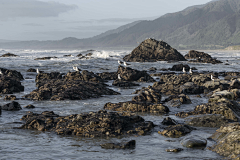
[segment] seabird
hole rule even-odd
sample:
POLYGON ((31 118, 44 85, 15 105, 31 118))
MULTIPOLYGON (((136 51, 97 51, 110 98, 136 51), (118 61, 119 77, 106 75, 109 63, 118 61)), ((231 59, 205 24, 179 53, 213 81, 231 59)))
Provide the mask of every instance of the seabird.
POLYGON ((118 62, 120 65, 124 63, 123 62, 119 60, 118 61, 118 62))
POLYGON ((186 73, 185 68, 184 66, 182 71, 184 72, 182 73, 186 73))
POLYGON ((191 68, 190 67, 189 73, 192 74, 193 73, 191 68))
POLYGON ((125 61, 124 64, 126 66, 131 65, 127 63, 125 61))
POLYGON ((118 75, 118 79, 121 80, 121 77, 119 73, 118 75))
POLYGON ((40 73, 38 67, 36 70, 37 74, 39 74, 40 73))
POLYGON ((73 70, 78 71, 80 71, 78 67, 73 66, 73 70))
POLYGON ((211 80, 214 81, 213 75, 211 75, 211 80))

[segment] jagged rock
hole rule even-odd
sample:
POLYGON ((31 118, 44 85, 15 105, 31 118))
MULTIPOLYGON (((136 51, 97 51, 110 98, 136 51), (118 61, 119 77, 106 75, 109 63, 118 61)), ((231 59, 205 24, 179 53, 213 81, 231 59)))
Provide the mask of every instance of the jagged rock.
POLYGON ((0 56, 1 57, 16 57, 19 56, 11 53, 7 53, 0 56))
POLYGON ((161 93, 157 90, 150 86, 148 88, 144 88, 140 91, 138 95, 132 98, 132 101, 139 102, 157 103, 160 103, 161 101, 161 93))
POLYGON ((11 78, 3 76, 1 76, 0 79, 0 93, 3 94, 13 94, 15 92, 19 92, 24 91, 24 86, 21 85, 21 82, 16 79, 11 78))
POLYGON ((16 100, 16 96, 14 95, 6 95, 4 99, 5 100, 16 100))
POLYGON ((151 71, 156 71, 157 69, 158 68, 152 67, 148 70, 151 71))
POLYGON ((115 80, 112 84, 113 86, 124 87, 128 87, 128 88, 132 86, 138 86, 140 85, 132 82, 121 80, 117 80, 119 79, 115 80))
POLYGON ((2 77, 6 77, 14 79, 18 81, 24 80, 24 79, 21 73, 15 70, 9 70, 4 68, 0 68, 0 69, 2 73, 0 76, 2 77))
POLYGON ((119 65, 117 73, 117 75, 120 74, 120 77, 123 79, 127 81, 132 81, 147 82, 155 82, 155 80, 145 71, 141 71, 133 69, 128 67, 124 67, 120 65, 119 65))
POLYGON ((59 72, 52 72, 50 73, 41 73, 37 74, 35 79, 36 85, 38 88, 46 84, 45 83, 45 82, 53 79, 62 79, 62 75, 64 75, 59 72))
POLYGON ((63 57, 72 57, 74 56, 70 54, 68 55, 63 55, 63 57))
POLYGON ((238 118, 240 114, 240 107, 238 103, 237 102, 228 100, 224 98, 223 98, 215 102, 208 103, 200 105, 199 105, 195 107, 194 111, 186 112, 180 112, 175 115, 183 118, 187 117, 191 115, 208 114, 220 114, 227 118, 228 119, 235 121, 238 121, 238 118))
POLYGON ((230 89, 240 89, 240 81, 238 79, 234 79, 236 80, 231 81, 229 88, 230 86, 230 89))
POLYGON ((147 62, 166 61, 174 60, 179 61, 186 61, 186 60, 177 50, 173 48, 165 42, 161 41, 159 41, 150 38, 144 41, 136 48, 130 53, 132 54, 126 55, 123 59, 124 61, 131 62, 147 62))
POLYGON ((194 50, 191 50, 188 52, 189 53, 184 56, 186 59, 199 59, 212 58, 209 54, 203 52, 199 52, 194 50))
POLYGON ((106 80, 116 80, 118 77, 116 72, 102 72, 104 73, 99 73, 97 74, 101 79, 106 80))
POLYGON ((79 80, 84 81, 95 82, 100 83, 98 82, 103 82, 105 81, 100 78, 102 77, 100 77, 96 74, 95 74, 92 72, 86 71, 88 70, 83 70, 81 73, 77 71, 75 72, 68 72, 66 76, 64 78, 68 80, 79 80))
POLYGON ((26 71, 28 72, 36 72, 36 69, 31 68, 26 71))
POLYGON ((209 102, 217 101, 222 98, 226 98, 230 100, 234 100, 236 98, 234 93, 232 92, 230 92, 226 90, 222 91, 215 92, 211 97, 210 96, 209 102))
POLYGON ((77 57, 82 57, 83 55, 81 53, 76 56, 77 57))
POLYGON ((53 58, 58 58, 54 56, 55 57, 46 57, 36 58, 33 60, 49 60, 53 58))
POLYGON ((232 122, 231 121, 227 119, 222 115, 217 115, 213 114, 215 115, 201 115, 187 118, 186 120, 186 124, 191 125, 189 126, 202 127, 207 127, 218 128, 225 124, 230 123, 228 122, 232 122))
POLYGON ((210 81, 211 81, 211 74, 200 74, 196 76, 192 76, 191 81, 198 85, 200 85, 200 86, 204 84, 205 82, 210 81))
POLYGON ((240 149, 240 126, 239 122, 235 122, 237 123, 232 123, 225 125, 224 125, 214 133, 211 137, 213 139, 217 142, 216 144, 208 148, 209 149, 221 155, 222 156, 228 157, 229 159, 233 159, 238 160, 240 156, 239 147, 240 149))
POLYGON ((160 131, 158 131, 158 133, 165 136, 170 137, 178 138, 183 136, 189 133, 193 130, 197 130, 196 129, 187 125, 179 124, 177 125, 169 126, 165 128, 162 132, 160 131))
POLYGON ((35 108, 35 106, 30 104, 26 106, 24 106, 24 108, 31 109, 35 108))
POLYGON ((165 99, 163 102, 165 102, 165 105, 173 107, 179 107, 183 104, 191 104, 191 100, 190 100, 189 96, 188 96, 184 94, 179 94, 181 95, 173 95, 165 99))
POLYGON ((62 100, 66 99, 75 100, 82 100, 92 98, 97 98, 102 96, 103 95, 114 95, 119 94, 119 93, 107 88, 105 84, 99 83, 88 82, 77 80, 56 79, 52 79, 44 81, 41 81, 42 86, 38 86, 38 88, 27 95, 25 95, 25 98, 27 98, 40 101, 41 100, 62 100))
POLYGON ((226 90, 228 89, 230 85, 228 81, 222 80, 218 80, 214 81, 208 81, 205 83, 203 85, 206 90, 211 91, 215 90, 219 88, 221 91, 226 90))
POLYGON ((179 91, 180 93, 189 94, 199 94, 204 93, 204 88, 201 86, 197 86, 199 85, 192 83, 194 82, 189 82, 185 83, 186 84, 180 86, 180 91, 179 91))
POLYGON ((169 108, 161 104, 154 104, 142 102, 136 102, 131 101, 127 102, 111 103, 110 102, 105 104, 104 107, 104 109, 116 111, 123 111, 140 112, 147 112, 160 114, 164 114, 169 112, 169 108))
POLYGON ((136 142, 135 140, 132 140, 128 142, 116 143, 109 143, 101 144, 100 146, 105 149, 116 149, 114 148, 119 149, 124 149, 135 148, 136 142))
POLYGON ((94 54, 92 53, 87 53, 86 56, 92 56, 94 54))
POLYGON ((43 131, 52 131, 60 135, 75 135, 83 137, 113 137, 125 135, 131 135, 135 134, 142 135, 146 134, 150 132, 154 126, 153 122, 146 121, 141 117, 127 112, 123 113, 109 112, 100 110, 102 111, 92 112, 81 114, 75 114, 67 116, 60 117, 52 112, 48 112, 40 114, 36 114, 31 112, 21 118, 25 121, 25 124, 18 128, 23 129, 33 129, 43 131))
POLYGON ((184 66, 186 72, 188 72, 190 69, 189 65, 178 64, 176 65, 175 65, 169 70, 174 71, 182 71, 184 66))
POLYGON ((176 125, 179 123, 173 119, 169 118, 171 117, 167 117, 165 118, 164 119, 161 123, 164 125, 170 126, 171 125, 176 125))
POLYGON ((185 138, 180 142, 182 146, 189 148, 201 148, 201 149, 206 147, 207 143, 207 140, 197 135, 193 135, 189 136, 185 138))
POLYGON ((10 103, 6 104, 1 107, 2 110, 11 111, 17 111, 22 109, 19 103, 14 101, 13 101, 10 103))

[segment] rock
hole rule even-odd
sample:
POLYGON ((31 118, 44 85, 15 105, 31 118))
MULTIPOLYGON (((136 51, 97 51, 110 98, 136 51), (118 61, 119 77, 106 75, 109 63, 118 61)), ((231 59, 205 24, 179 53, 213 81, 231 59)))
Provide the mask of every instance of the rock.
POLYGON ((180 112, 174 115, 184 118, 187 117, 191 115, 208 114, 220 114, 224 116, 226 118, 234 121, 238 121, 238 117, 240 116, 240 107, 238 103, 234 101, 230 101, 224 98, 223 98, 215 102, 208 103, 200 105, 199 105, 195 107, 194 111, 186 112, 180 112))
POLYGON ((199 52, 194 50, 191 50, 188 52, 189 53, 184 56, 186 59, 200 59, 213 58, 208 54, 203 52, 199 52))
POLYGON ((183 136, 189 133, 193 130, 197 130, 196 129, 187 125, 179 124, 177 125, 169 126, 164 129, 164 131, 160 132, 162 131, 158 131, 159 134, 169 137, 178 138, 183 136))
POLYGON ((0 68, 0 69, 2 73, 0 76, 3 77, 11 78, 16 80, 19 81, 24 80, 24 79, 21 73, 15 70, 9 70, 4 68, 0 68))
POLYGON ((147 82, 154 82, 155 80, 145 71, 141 71, 133 69, 128 67, 124 67, 120 65, 119 65, 117 73, 117 75, 120 74, 120 77, 125 80, 128 81, 132 81, 147 82))
POLYGON ((210 97, 209 102, 217 101, 222 98, 226 98, 230 100, 234 100, 235 98, 235 96, 233 92, 230 92, 226 90, 222 91, 220 91, 216 92, 210 97))
POLYGON ((23 87, 20 81, 17 80, 19 79, 8 78, 10 77, 1 76, 0 79, 0 93, 3 94, 12 94, 16 92, 19 92, 24 91, 24 85, 23 87))
POLYGON ((114 148, 119 149, 124 149, 135 148, 136 142, 135 140, 132 140, 128 142, 116 143, 109 143, 101 144, 100 146, 105 149, 116 149, 114 148))
POLYGON ((92 56, 94 54, 92 53, 87 53, 86 56, 92 56))
POLYGON ((83 55, 81 53, 76 56, 77 57, 82 57, 83 55))
POLYGON ((185 94, 199 94, 204 93, 204 88, 201 86, 197 86, 199 85, 192 83, 194 82, 188 82, 183 85, 181 85, 179 90, 181 90, 178 92, 185 94))
POLYGON ((237 123, 232 123, 225 125, 224 125, 214 133, 211 137, 213 139, 217 142, 216 144, 208 148, 209 149, 221 155, 222 156, 228 157, 228 159, 239 159, 240 155, 239 149, 240 145, 240 126, 239 122, 235 122, 237 123))
POLYGON ((231 121, 227 119, 222 115, 218 115, 212 114, 214 115, 201 115, 187 118, 186 120, 186 124, 191 126, 200 127, 205 127, 218 128, 225 124, 230 123, 228 122, 232 122, 231 121))
POLYGON ((7 53, 5 54, 4 54, 1 56, 0 57, 15 57, 19 56, 11 53, 7 53))
POLYGON ((166 152, 179 152, 184 150, 181 148, 176 148, 174 149, 166 149, 166 152))
POLYGON ((230 89, 240 89, 240 81, 238 79, 234 79, 236 80, 231 81, 230 85, 230 89))
POLYGON ((147 62, 166 61, 174 60, 179 61, 186 61, 186 60, 177 50, 173 48, 165 42, 161 41, 159 41, 150 38, 144 41, 136 48, 130 53, 132 54, 126 55, 123 59, 124 61, 131 62, 147 62))
POLYGON ((161 123, 164 125, 170 126, 171 125, 176 125, 179 123, 173 119, 169 118, 171 117, 167 117, 165 118, 164 119, 161 123))
POLYGON ((151 71, 156 71, 157 69, 158 68, 152 67, 148 70, 151 71))
POLYGON ((176 65, 175 65, 169 70, 174 71, 182 71, 184 66, 186 72, 189 72, 190 68, 189 65, 178 64, 176 65))
POLYGON ((118 79, 117 73, 115 72, 105 72, 101 73, 97 73, 96 75, 100 77, 101 79, 106 80, 114 80, 118 79))
POLYGON ((30 104, 28 105, 23 108, 31 109, 35 108, 35 106, 30 104))
POLYGON ((114 86, 122 87, 127 88, 131 87, 132 86, 141 86, 138 84, 134 83, 122 80, 117 80, 119 79, 115 80, 112 84, 114 86))
POLYGON ((165 99, 163 102, 165 102, 165 105, 173 107, 179 107, 183 104, 191 104, 191 100, 190 100, 189 96, 188 96, 184 94, 179 94, 181 95, 173 95, 165 99))
MULTIPOLYGON (((145 121, 142 117, 129 113, 121 113, 102 111, 95 112, 91 112, 82 114, 75 114, 67 116, 63 116, 59 117, 60 116, 54 114, 54 112, 49 112, 38 114, 30 112, 21 118, 26 122, 19 129, 31 129, 43 131, 52 131, 60 135, 74 135, 84 137, 112 137, 128 135, 143 135, 148 133, 152 130, 154 126, 152 122, 145 121)), ((131 145, 134 143, 130 143, 125 145, 131 145)))
POLYGON ((157 103, 160 103, 161 101, 161 93, 157 90, 150 86, 148 88, 144 88, 140 91, 138 95, 132 98, 132 101, 139 102, 157 103))
POLYGON ((193 135, 189 136, 185 138, 180 142, 182 146, 189 148, 201 148, 201 149, 206 147, 207 143, 207 140, 197 135, 193 135))
POLYGON ((63 57, 72 57, 74 56, 70 54, 68 55, 63 55, 63 57))
POLYGON ((54 56, 55 57, 46 57, 36 58, 33 60, 49 60, 53 58, 58 58, 54 56))
POLYGON ((35 79, 36 85, 38 88, 41 86, 45 85, 45 81, 47 81, 55 79, 62 79, 62 75, 64 75, 59 72, 52 72, 50 73, 41 73, 37 74, 35 79))
POLYGON ((98 82, 96 83, 104 82, 104 80, 96 74, 95 74, 92 72, 86 71, 88 70, 83 70, 81 73, 77 71, 75 72, 68 72, 66 76, 64 78, 68 80, 78 80, 90 82, 98 82))
POLYGON ((228 81, 223 80, 219 80, 217 81, 207 81, 207 82, 203 84, 204 88, 208 90, 208 91, 212 91, 217 89, 219 88, 222 92, 222 90, 226 90, 228 89, 230 85, 228 81))
POLYGON ((36 69, 31 68, 26 71, 28 72, 36 72, 36 69))
POLYGON ((164 114, 169 112, 169 108, 161 104, 154 104, 142 102, 136 102, 130 101, 128 102, 110 103, 110 102, 105 104, 104 107, 104 109, 108 110, 119 111, 123 111, 140 112, 148 112, 158 114, 164 114))
POLYGON ((18 111, 22 109, 19 103, 14 101, 13 101, 10 103, 6 104, 1 107, 2 110, 11 111, 18 111))
POLYGON ((4 99, 5 100, 16 100, 16 96, 14 95, 6 95, 4 99))

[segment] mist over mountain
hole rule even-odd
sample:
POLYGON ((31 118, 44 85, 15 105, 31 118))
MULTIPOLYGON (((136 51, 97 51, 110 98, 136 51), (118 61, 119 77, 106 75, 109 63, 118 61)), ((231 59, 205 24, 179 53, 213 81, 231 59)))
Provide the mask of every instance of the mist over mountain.
POLYGON ((30 41, 10 43, 0 43, 0 48, 29 48, 38 49, 42 48, 47 49, 68 48, 96 48, 119 47, 136 47, 141 42, 147 38, 154 38, 158 40, 162 40, 177 48, 184 49, 194 48, 197 49, 213 49, 224 48, 228 46, 240 44, 240 0, 219 0, 206 3, 208 4, 189 7, 182 11, 174 13, 170 13, 150 21, 145 20, 143 21, 138 21, 125 25, 114 30, 108 31, 92 38, 84 39, 68 38, 58 41, 30 41))

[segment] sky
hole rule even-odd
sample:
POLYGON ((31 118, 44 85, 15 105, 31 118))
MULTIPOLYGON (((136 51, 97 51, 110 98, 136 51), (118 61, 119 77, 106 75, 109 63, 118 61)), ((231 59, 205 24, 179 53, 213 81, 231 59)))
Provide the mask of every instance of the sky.
POLYGON ((212 0, 147 0, 149 1, 143 0, 0 0, 0 41, 5 40, 60 40, 67 37, 86 38, 91 37, 112 29, 116 29, 118 27, 137 20, 153 20, 165 14, 180 11, 190 6, 204 4, 212 0))

